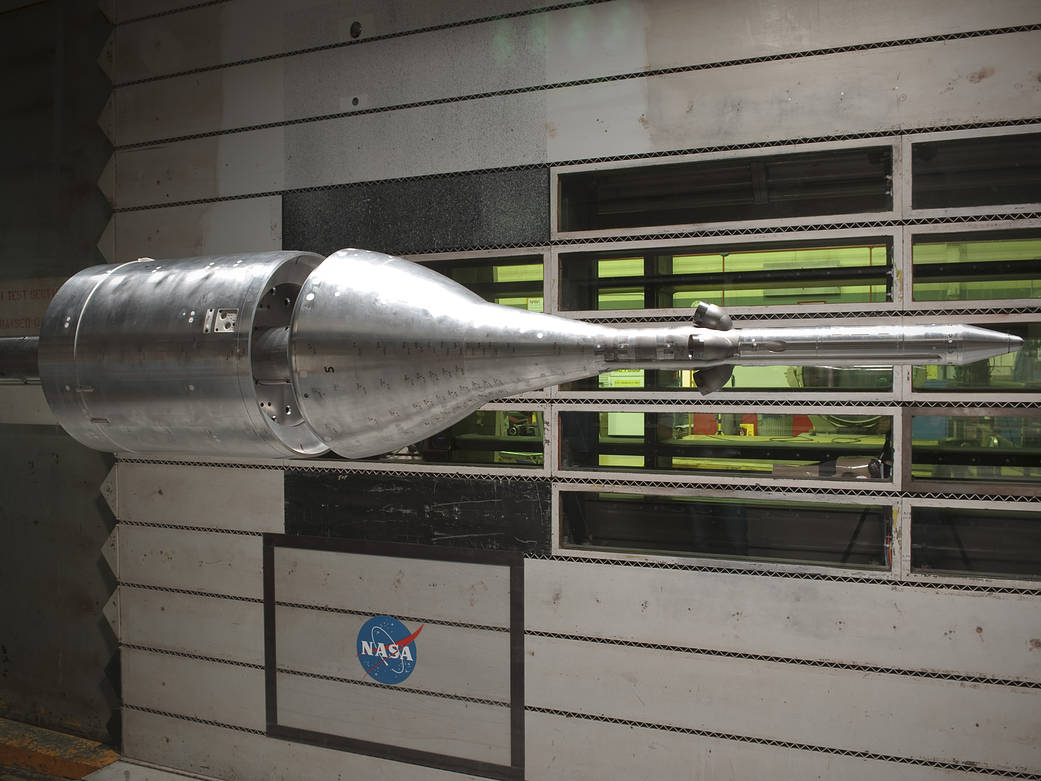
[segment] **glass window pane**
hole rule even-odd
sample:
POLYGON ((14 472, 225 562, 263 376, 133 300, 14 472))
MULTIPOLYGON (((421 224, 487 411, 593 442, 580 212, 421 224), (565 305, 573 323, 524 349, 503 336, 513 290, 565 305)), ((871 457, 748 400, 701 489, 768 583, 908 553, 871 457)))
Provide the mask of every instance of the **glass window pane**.
POLYGON ((913 390, 920 392, 1041 392, 1041 323, 994 323, 986 326, 1024 338, 1024 344, 1019 351, 960 366, 938 365, 914 366, 912 374, 913 390))
POLYGON ((503 411, 480 410, 441 432, 382 459, 398 462, 535 467, 543 465, 543 424, 542 413, 529 410, 503 411))
POLYGON ((560 175, 561 202, 559 224, 563 231, 603 229, 885 211, 892 208, 891 182, 892 151, 890 146, 714 160, 582 172, 560 175))
POLYGON ((1041 132, 978 138, 916 143, 912 145, 912 203, 914 208, 940 208, 1036 202, 1041 201, 1041 132))
POLYGON ((811 414, 807 415, 738 413, 566 412, 560 415, 562 435, 561 467, 580 470, 645 469, 649 471, 768 477, 795 479, 880 480, 889 475, 891 461, 891 416, 811 414))
POLYGON ((919 301, 1041 298, 1041 230, 998 233, 931 235, 915 236, 913 243, 913 299, 919 301))
MULTIPOLYGON (((741 366, 735 366, 733 376, 721 391, 766 392, 869 392, 892 391, 893 375, 891 366, 843 367, 741 366)), ((649 391, 674 392, 695 390, 691 371, 673 371, 620 369, 594 377, 561 385, 562 390, 585 391, 649 391)))
POLYGON ((912 419, 912 473, 915 478, 926 480, 977 482, 1035 482, 1041 479, 1041 417, 981 415, 977 416, 931 415, 913 414, 912 419))
POLYGON ((911 515, 911 569, 918 572, 957 573, 1000 576, 1041 577, 1041 512, 1031 512, 983 510, 971 508, 939 508, 913 507, 911 515))
POLYGON ((561 546, 567 548, 612 552, 679 555, 834 565, 863 568, 889 568, 890 558, 891 508, 875 506, 679 497, 570 491, 561 492, 561 546))
POLYGON ((543 311, 543 261, 541 255, 529 256, 441 260, 422 264, 461 284, 490 302, 533 311, 543 311))
POLYGON ((891 252, 886 241, 860 239, 843 244, 814 242, 751 245, 649 249, 637 256, 609 253, 566 253, 561 256, 562 276, 560 302, 562 310, 604 310, 695 307, 701 300, 722 306, 803 306, 809 308, 838 303, 877 303, 891 300, 891 252))

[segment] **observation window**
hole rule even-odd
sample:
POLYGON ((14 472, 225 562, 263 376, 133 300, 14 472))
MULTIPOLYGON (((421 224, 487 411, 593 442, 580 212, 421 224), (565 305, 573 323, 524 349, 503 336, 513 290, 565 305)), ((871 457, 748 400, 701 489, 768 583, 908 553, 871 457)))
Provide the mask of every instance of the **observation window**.
POLYGON ((560 178, 560 230, 577 231, 797 217, 886 211, 892 208, 892 149, 888 146, 709 160, 561 174, 560 178))
POLYGON ((561 492, 561 546, 565 548, 612 552, 712 557, 883 569, 889 568, 892 508, 885 506, 676 497, 572 491, 561 492))
POLYGON ((967 507, 949 508, 914 507, 912 511, 911 562, 912 571, 1034 578, 1041 577, 1041 513, 984 509, 967 507))
POLYGON ((561 466, 568 469, 585 470, 637 469, 641 470, 798 479, 877 480, 890 476, 892 417, 877 415, 722 413, 678 413, 617 411, 613 412, 561 412, 561 466))
POLYGON ((992 392, 997 393, 1020 392, 1041 393, 1041 322, 1028 323, 994 323, 986 326, 1024 338, 1024 343, 1020 350, 961 366, 941 365, 914 366, 912 373, 912 388, 918 392, 992 392))
MULTIPOLYGON (((893 385, 892 366, 839 367, 763 366, 738 366, 722 391, 753 392, 891 392, 893 385)), ((672 392, 693 391, 695 387, 690 370, 673 371, 630 369, 620 369, 611 372, 562 385, 561 390, 614 392, 641 391, 672 392)))
POLYGON ((529 410, 502 411, 498 410, 480 410, 435 435, 388 456, 384 460, 429 463, 529 467, 540 467, 543 463, 543 413, 529 410))
POLYGON ((1035 482, 1041 479, 1041 417, 974 415, 945 415, 913 414, 912 419, 912 476, 924 480, 978 482, 1035 482))
POLYGON ((915 209, 960 207, 1041 202, 1041 132, 976 138, 914 143, 912 147, 912 204, 915 209))
POLYGON ((776 243, 751 245, 673 248, 662 250, 562 254, 561 259, 561 283, 560 304, 562 310, 624 310, 690 308, 702 301, 723 306, 800 306, 810 309, 828 304, 875 303, 891 301, 891 252, 888 242, 875 239, 838 243, 776 243))
POLYGON ((541 255, 527 256, 440 260, 422 264, 452 279, 488 301, 494 303, 532 311, 543 311, 544 306, 543 291, 543 259, 541 255))
POLYGON ((921 235, 914 237, 912 254, 913 270, 913 298, 917 301, 1041 298, 1041 230, 975 234, 921 235))

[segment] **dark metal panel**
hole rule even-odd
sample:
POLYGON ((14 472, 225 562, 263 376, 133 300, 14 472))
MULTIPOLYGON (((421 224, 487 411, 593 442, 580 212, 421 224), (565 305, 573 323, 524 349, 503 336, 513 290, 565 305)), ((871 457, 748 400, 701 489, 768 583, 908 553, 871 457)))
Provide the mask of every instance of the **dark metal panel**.
POLYGON ((287 534, 383 542, 407 543, 487 550, 510 550, 533 554, 549 554, 551 530, 550 485, 548 480, 519 481, 460 477, 403 475, 370 475, 332 470, 319 472, 287 470, 285 480, 287 534))
POLYGON ((283 197, 283 246, 310 250, 326 255, 348 246, 399 254, 441 251, 508 245, 532 245, 549 243, 549 183, 548 168, 454 174, 416 179, 393 180, 317 190, 286 192, 283 197))

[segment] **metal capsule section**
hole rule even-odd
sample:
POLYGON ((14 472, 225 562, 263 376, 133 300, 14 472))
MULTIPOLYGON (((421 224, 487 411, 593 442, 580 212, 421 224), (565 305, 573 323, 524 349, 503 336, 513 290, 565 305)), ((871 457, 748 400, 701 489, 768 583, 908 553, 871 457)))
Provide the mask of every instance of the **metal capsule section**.
MULTIPOLYGON (((885 326, 736 329, 723 311, 703 303, 694 311, 691 326, 616 328, 495 305, 422 265, 374 252, 349 248, 324 259, 311 253, 279 252, 166 261, 149 260, 87 269, 67 281, 50 305, 39 340, 39 375, 47 400, 62 426, 79 441, 96 449, 148 455, 174 454, 261 457, 309 457, 332 451, 349 458, 371 457, 417 442, 461 419, 489 400, 592 376, 616 368, 691 369, 702 393, 720 389, 736 364, 963 363, 1018 349, 1019 338, 968 326, 885 326)), ((25 364, 24 344, 11 344, 13 366, 25 364)))

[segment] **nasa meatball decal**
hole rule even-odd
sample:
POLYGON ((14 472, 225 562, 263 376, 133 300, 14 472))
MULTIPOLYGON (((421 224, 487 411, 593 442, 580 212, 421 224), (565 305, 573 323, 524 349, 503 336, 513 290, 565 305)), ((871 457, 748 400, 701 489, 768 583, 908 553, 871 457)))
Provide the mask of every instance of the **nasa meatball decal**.
POLYGON ((371 618, 361 627, 357 639, 357 652, 360 663, 366 674, 378 682, 386 684, 398 684, 407 679, 414 669, 417 660, 416 639, 424 625, 412 632, 399 620, 391 616, 379 615, 371 618))

